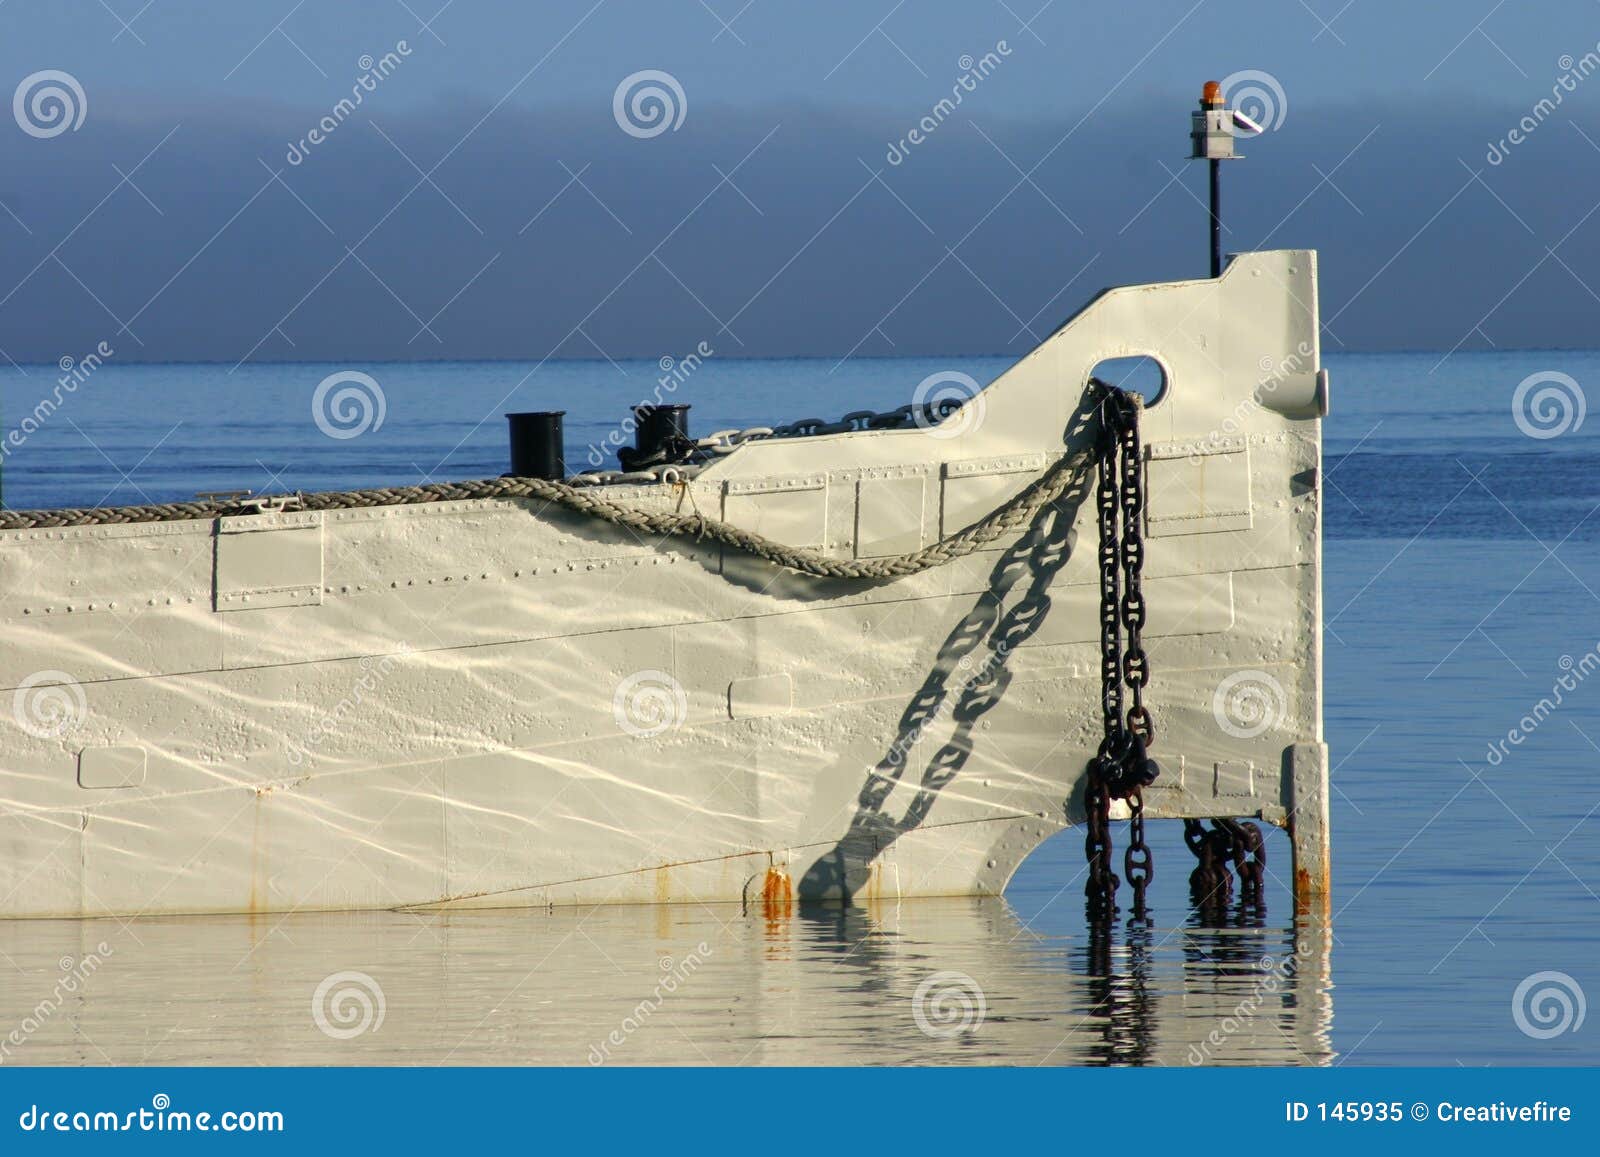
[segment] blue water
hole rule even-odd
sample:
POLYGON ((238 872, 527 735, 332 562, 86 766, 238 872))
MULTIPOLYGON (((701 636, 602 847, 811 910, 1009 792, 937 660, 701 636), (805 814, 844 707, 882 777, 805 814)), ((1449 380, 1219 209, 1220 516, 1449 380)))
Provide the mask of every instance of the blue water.
MULTIPOLYGON (((1555 970, 1600 996, 1600 847, 1594 815, 1600 804, 1600 677, 1577 687, 1517 745, 1490 751, 1600 639, 1600 418, 1547 440, 1527 436, 1512 419, 1512 392, 1531 373, 1560 370, 1579 383, 1600 383, 1600 352, 1329 355, 1334 409, 1326 425, 1326 730, 1334 761, 1334 896, 1331 1046, 1340 1064, 1600 1063, 1600 1014, 1550 1040, 1521 1032, 1512 1015, 1512 993, 1528 975, 1555 970)), ((349 440, 324 436, 312 419, 311 393, 334 366, 103 366, 5 458, 5 502, 13 508, 162 501, 207 489, 304 490, 490 476, 505 470, 505 410, 566 409, 569 466, 583 468, 634 402, 651 395, 662 372, 653 361, 366 365, 385 396, 383 424, 349 440)), ((900 405, 928 373, 958 368, 985 382, 1005 366, 1004 360, 735 361, 711 358, 672 394, 690 404, 696 432, 900 405)), ((1078 836, 1067 832, 1029 859, 1008 894, 1013 933, 1037 955, 1038 976, 1103 970, 1084 949, 1078 836)), ((1170 825, 1157 825, 1152 985, 1184 996, 1209 948, 1185 908, 1186 855, 1170 825)), ((54 367, 30 367, 6 377, 0 429, 11 431, 55 381, 54 367)), ((1284 877, 1288 848, 1274 832, 1267 941, 1286 943, 1291 917, 1284 877)), ((872 933, 808 924, 807 949, 824 962, 872 933)), ((999 1056, 1022 1063, 1086 1059, 1075 1046, 1051 1057, 1020 1051, 999 1056)), ((938 960, 938 929, 921 931, 920 951, 938 960)), ((847 1061, 858 1054, 818 1043, 818 1055, 847 1061)))

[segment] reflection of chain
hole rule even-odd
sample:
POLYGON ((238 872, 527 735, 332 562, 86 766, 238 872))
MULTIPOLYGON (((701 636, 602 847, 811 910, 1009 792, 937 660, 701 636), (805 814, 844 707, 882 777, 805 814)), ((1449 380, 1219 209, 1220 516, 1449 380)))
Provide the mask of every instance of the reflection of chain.
POLYGON ((1089 922, 1085 955, 1086 991, 1091 1019, 1098 1027, 1098 1039, 1090 1045, 1086 1062, 1103 1065, 1140 1066, 1147 1064, 1157 1036, 1154 1023, 1155 1004, 1152 997, 1150 927, 1142 921, 1133 920, 1128 923, 1126 952, 1116 952, 1115 923, 1108 916, 1089 922))
POLYGON ((1101 693, 1104 739, 1088 770, 1085 798, 1088 821, 1085 847, 1090 871, 1085 893, 1093 916, 1115 911, 1115 893, 1120 882, 1111 869, 1110 799, 1126 799, 1131 810, 1130 845, 1125 854, 1124 870, 1134 891, 1134 915, 1143 916, 1146 890, 1153 876, 1153 858, 1145 841, 1141 789, 1154 781, 1160 769, 1146 754, 1155 729, 1142 695, 1151 671, 1140 637, 1147 610, 1142 596, 1144 485, 1144 467, 1138 431, 1141 398, 1096 380, 1100 394, 1099 484, 1097 489, 1098 553, 1101 594, 1101 693), (1132 704, 1124 713, 1124 688, 1132 704))

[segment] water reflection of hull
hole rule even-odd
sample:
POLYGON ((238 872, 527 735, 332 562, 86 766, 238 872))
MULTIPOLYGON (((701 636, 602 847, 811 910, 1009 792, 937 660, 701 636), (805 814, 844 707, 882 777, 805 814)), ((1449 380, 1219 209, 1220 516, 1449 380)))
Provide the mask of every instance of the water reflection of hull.
MULTIPOLYGON (((1081 816, 1082 774, 1099 738, 1098 586, 1083 479, 1018 534, 950 564, 887 582, 818 581, 686 537, 657 541, 527 500, 486 500, 11 531, 0 537, 0 688, 15 710, 0 714, 0 916, 40 916, 737 900, 774 889, 814 898, 997 894, 1039 842, 1081 816)), ((1321 742, 1317 371, 1314 255, 1241 254, 1222 279, 1109 290, 935 431, 909 427, 748 442, 685 484, 597 487, 636 508, 694 507, 776 540, 860 560, 913 551, 973 524, 1095 433, 1081 390, 1101 358, 1149 348, 1168 368, 1171 390, 1142 420, 1150 456, 1146 639, 1158 678, 1163 778, 1145 795, 1150 816, 1253 816, 1296 827, 1297 886, 1325 878, 1326 751, 1321 742), (1232 720, 1230 693, 1242 687, 1251 714, 1232 720)))
POLYGON ((1104 944, 1031 932, 1000 900, 923 900, 914 902, 742 911, 736 906, 624 907, 491 912, 153 919, 0 925, 0 947, 19 969, 0 1003, 0 1019, 23 1024, 63 975, 61 961, 99 959, 95 969, 4 1058, 13 1063, 582 1064, 1322 1064, 1331 1061, 1327 937, 1322 930, 1155 928, 1140 937, 1119 925, 1104 944), (1265 958, 1296 960, 1269 985, 1265 958))

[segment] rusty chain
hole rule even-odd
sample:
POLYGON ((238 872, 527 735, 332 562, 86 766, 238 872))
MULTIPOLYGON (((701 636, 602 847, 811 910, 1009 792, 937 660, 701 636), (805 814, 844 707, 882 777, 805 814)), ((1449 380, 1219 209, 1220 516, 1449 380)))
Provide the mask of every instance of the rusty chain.
POLYGON ((1260 826, 1254 823, 1228 819, 1214 822, 1226 829, 1232 841, 1231 860, 1240 883, 1240 900, 1247 904, 1256 904, 1262 901, 1266 861, 1264 838, 1260 826))
POLYGON ((1185 820, 1185 842, 1199 862, 1190 877, 1192 903, 1203 913, 1216 913, 1232 899, 1235 880, 1229 866, 1237 873, 1240 885, 1239 898, 1246 905, 1258 906, 1263 903, 1266 856, 1264 837, 1258 824, 1229 818, 1212 819, 1212 829, 1206 829, 1202 820, 1193 819, 1185 820))
POLYGON ((1104 738, 1088 769, 1085 802, 1088 818, 1085 850, 1090 872, 1085 891, 1091 917, 1116 911, 1115 894, 1120 882, 1111 869, 1112 843, 1109 828, 1110 800, 1126 799, 1130 810, 1130 841, 1123 868, 1134 891, 1134 915, 1143 916, 1146 890, 1154 874, 1153 858, 1144 838, 1142 788, 1153 782, 1160 770, 1146 752, 1155 730, 1142 696, 1151 671, 1140 637, 1146 613, 1141 587, 1143 560, 1144 466, 1138 431, 1141 398, 1096 380, 1100 392, 1099 481, 1096 493, 1100 587, 1101 696, 1104 738), (1131 706, 1124 710, 1124 689, 1131 706))
POLYGON ((746 443, 774 439, 800 438, 870 430, 900 429, 915 426, 931 429, 962 407, 955 398, 941 398, 928 402, 904 405, 890 411, 855 410, 834 421, 809 418, 781 425, 723 429, 696 439, 678 437, 669 439, 646 456, 625 447, 618 451, 624 471, 593 470, 576 476, 570 481, 579 484, 592 477, 607 480, 635 477, 647 471, 674 466, 693 468, 734 452, 746 443))
MULTIPOLYGON (((1129 809, 1129 845, 1124 854, 1123 871, 1132 888, 1134 919, 1146 917, 1146 893, 1154 874, 1153 856, 1146 842, 1142 791, 1160 772, 1147 753, 1156 731, 1143 695, 1150 678, 1150 661, 1141 641, 1148 610, 1141 590, 1145 552, 1142 531, 1145 505, 1144 464, 1138 424, 1142 398, 1098 381, 1092 384, 1100 391, 1099 483, 1096 491, 1100 593, 1101 695, 1104 738, 1089 767, 1086 790, 1088 879, 1085 890, 1091 918, 1103 919, 1116 911, 1115 894, 1121 882, 1111 869, 1113 852, 1108 813, 1112 799, 1125 799, 1129 809)), ((1235 871, 1243 904, 1262 904, 1267 852, 1259 825, 1232 819, 1214 819, 1210 830, 1199 820, 1185 820, 1184 840, 1199 861, 1190 878, 1192 899, 1201 912, 1216 912, 1233 898, 1235 871)))

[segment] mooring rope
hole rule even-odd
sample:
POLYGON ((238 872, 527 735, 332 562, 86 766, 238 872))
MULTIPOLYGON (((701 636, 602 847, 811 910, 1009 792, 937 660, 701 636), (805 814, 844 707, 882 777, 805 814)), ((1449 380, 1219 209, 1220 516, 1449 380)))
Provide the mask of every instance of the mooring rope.
MULTIPOLYGON (((511 477, 399 487, 312 493, 287 497, 286 511, 328 511, 486 499, 538 499, 646 535, 684 537, 721 543, 792 570, 819 577, 842 579, 885 579, 914 574, 969 555, 1022 528, 1039 510, 1058 499, 1095 459, 1093 448, 1063 456, 1015 497, 972 525, 922 549, 894 556, 868 559, 833 559, 813 549, 790 546, 702 514, 643 510, 606 497, 589 488, 543 479, 511 477)), ((262 503, 230 499, 127 506, 24 511, 0 510, 0 531, 152 523, 262 514, 262 503)))

